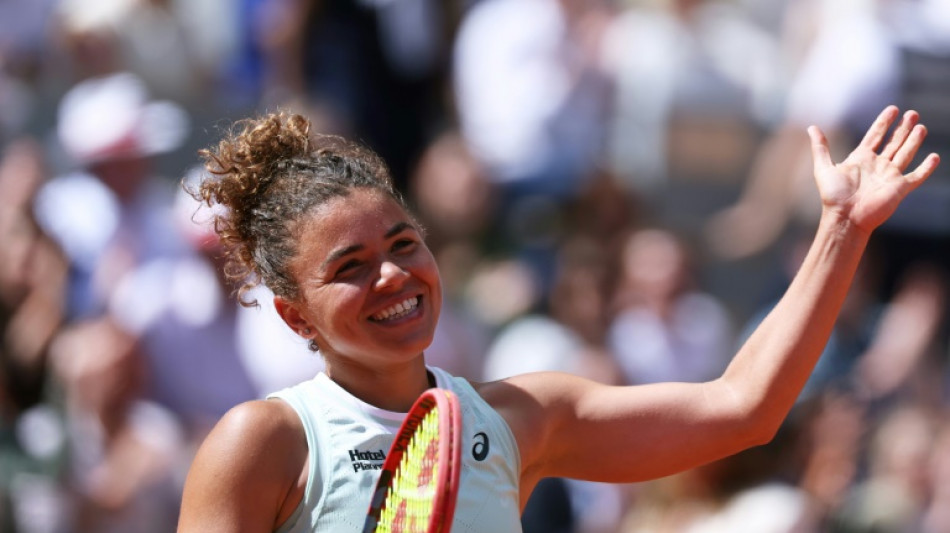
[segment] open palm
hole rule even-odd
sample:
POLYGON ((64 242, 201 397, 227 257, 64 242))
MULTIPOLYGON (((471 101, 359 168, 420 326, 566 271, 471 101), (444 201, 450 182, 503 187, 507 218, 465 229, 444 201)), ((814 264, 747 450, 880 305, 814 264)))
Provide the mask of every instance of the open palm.
POLYGON ((909 173, 904 173, 916 154, 927 132, 923 125, 918 124, 919 116, 916 111, 907 111, 887 143, 881 148, 888 130, 900 111, 894 106, 889 106, 881 113, 870 127, 859 145, 839 164, 832 163, 826 136, 814 125, 808 131, 811 141, 815 177, 824 208, 835 211, 857 227, 869 232, 884 222, 895 210, 904 197, 932 174, 939 162, 938 154, 929 154, 922 163, 909 173))

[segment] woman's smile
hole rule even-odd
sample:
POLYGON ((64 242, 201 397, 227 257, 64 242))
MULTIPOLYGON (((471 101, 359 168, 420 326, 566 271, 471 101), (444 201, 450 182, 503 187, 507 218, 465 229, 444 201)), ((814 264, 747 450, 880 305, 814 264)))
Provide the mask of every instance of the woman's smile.
POLYGON ((391 306, 371 316, 370 320, 377 323, 393 324, 406 321, 400 319, 410 319, 420 315, 420 303, 423 296, 413 296, 391 306))

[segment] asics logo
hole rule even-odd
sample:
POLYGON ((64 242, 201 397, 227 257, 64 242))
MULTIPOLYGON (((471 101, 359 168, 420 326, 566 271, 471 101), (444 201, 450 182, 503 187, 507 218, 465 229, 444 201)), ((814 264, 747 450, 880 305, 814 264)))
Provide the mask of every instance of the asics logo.
POLYGON ((483 432, 479 432, 472 438, 475 442, 472 448, 472 456, 477 461, 484 461, 488 456, 490 449, 490 443, 487 434, 483 432))

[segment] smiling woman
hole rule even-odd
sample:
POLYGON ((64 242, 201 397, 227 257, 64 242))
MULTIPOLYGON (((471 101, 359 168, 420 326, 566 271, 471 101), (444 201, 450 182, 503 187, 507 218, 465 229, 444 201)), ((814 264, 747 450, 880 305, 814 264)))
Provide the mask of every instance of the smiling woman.
POLYGON ((422 229, 392 185, 386 167, 374 153, 339 137, 311 135, 308 122, 298 115, 276 114, 243 122, 214 149, 203 152, 209 175, 193 194, 206 203, 224 206, 214 223, 228 254, 227 274, 241 285, 240 296, 262 282, 274 292, 274 306, 287 324, 325 358, 326 370, 314 379, 273 395, 271 399, 238 405, 221 420, 202 447, 189 473, 180 522, 180 531, 359 531, 386 453, 409 407, 424 390, 436 386, 454 391, 462 403, 464 425, 474 429, 462 441, 469 450, 473 438, 487 451, 490 438, 494 456, 479 453, 465 459, 471 470, 462 476, 464 508, 455 520, 492 531, 520 530, 517 447, 507 423, 467 382, 425 365, 423 352, 432 341, 443 300, 437 264, 424 241, 422 229), (506 503, 486 507, 486 494, 501 495, 506 503))
POLYGON ((441 287, 435 261, 422 239, 420 231, 404 209, 387 192, 357 187, 344 196, 333 198, 313 210, 312 215, 300 223, 295 233, 300 236, 296 255, 289 264, 290 272, 299 285, 295 297, 276 295, 275 306, 289 326, 312 341, 326 360, 329 374, 346 388, 369 395, 361 398, 382 407, 394 400, 387 396, 375 398, 387 390, 374 383, 366 388, 367 376, 397 373, 407 360, 417 359, 422 369, 422 352, 432 341, 441 304, 441 287))
POLYGON ((311 135, 308 121, 301 116, 278 114, 244 122, 214 149, 204 152, 210 174, 194 194, 206 202, 223 206, 214 224, 229 253, 228 276, 242 284, 241 294, 263 282, 275 293, 274 305, 287 324, 325 357, 326 370, 313 379, 260 400, 238 405, 221 419, 198 452, 186 482, 178 531, 328 532, 359 531, 386 453, 409 407, 429 387, 449 389, 461 399, 463 465, 452 532, 520 532, 520 512, 538 481, 548 476, 612 482, 635 482, 673 474, 769 441, 792 406, 827 341, 871 232, 892 214, 903 197, 932 174, 940 159, 933 153, 911 172, 906 172, 927 132, 915 111, 907 111, 886 140, 900 112, 890 106, 881 113, 857 148, 841 164, 831 162, 827 140, 818 128, 809 128, 816 181, 822 202, 822 217, 812 246, 785 295, 737 353, 722 376, 704 383, 666 383, 627 387, 606 386, 562 373, 534 373, 488 383, 472 383, 425 364, 424 351, 432 341, 442 300, 439 274, 420 227, 392 186, 386 168, 371 151, 337 137, 311 135))

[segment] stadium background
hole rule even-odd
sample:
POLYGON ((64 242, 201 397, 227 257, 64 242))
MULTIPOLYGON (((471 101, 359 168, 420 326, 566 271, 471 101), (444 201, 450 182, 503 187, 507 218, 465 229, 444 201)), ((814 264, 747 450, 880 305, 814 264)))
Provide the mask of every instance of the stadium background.
MULTIPOLYGON (((534 370, 561 370, 616 384, 706 380, 719 374, 744 337, 783 290, 817 219, 805 126, 818 123, 838 149, 846 149, 880 109, 891 103, 918 109, 931 132, 928 150, 950 154, 950 1, 931 0, 0 0, 0 521, 0 532, 167 532, 174 528, 184 474, 203 435, 228 407, 314 375, 321 362, 276 319, 265 289, 256 294, 261 307, 238 307, 219 273, 220 254, 197 205, 179 186, 201 175, 197 150, 213 143, 236 118, 282 109, 307 114, 318 131, 357 138, 381 153, 424 224, 443 274, 447 301, 429 362, 478 381, 534 370)), ((947 274, 950 228, 950 171, 945 164, 878 234, 814 377, 775 442, 702 468, 655 482, 618 486, 552 479, 539 486, 523 518, 527 532, 950 532, 950 420, 947 413, 947 274)))

